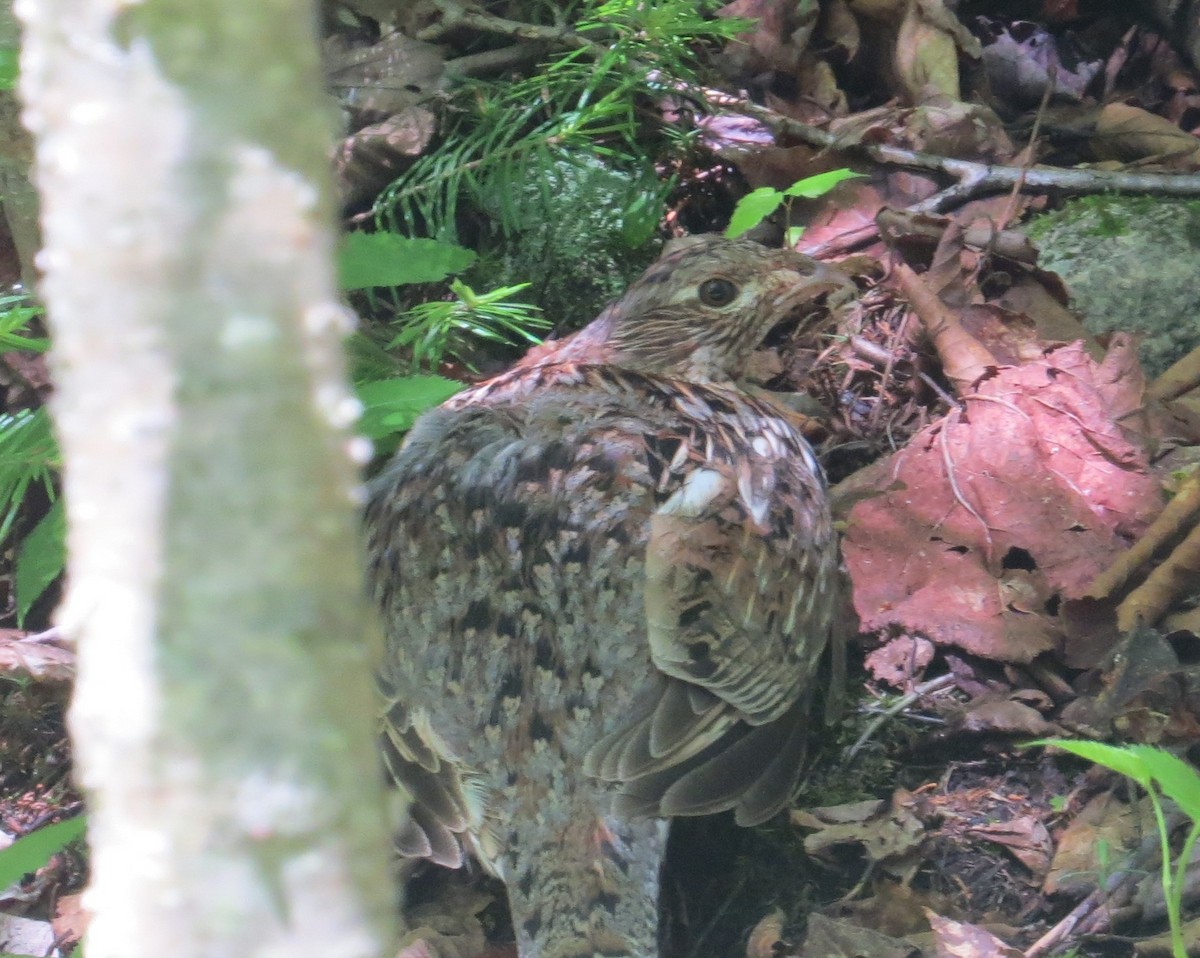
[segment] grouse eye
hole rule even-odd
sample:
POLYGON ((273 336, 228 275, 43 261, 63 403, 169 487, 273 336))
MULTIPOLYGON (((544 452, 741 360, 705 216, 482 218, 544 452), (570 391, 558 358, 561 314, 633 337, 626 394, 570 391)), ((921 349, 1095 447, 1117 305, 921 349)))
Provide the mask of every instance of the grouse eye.
POLYGON ((738 287, 727 279, 715 278, 703 282, 698 289, 698 295, 703 304, 714 307, 723 307, 734 301, 738 294, 738 287))

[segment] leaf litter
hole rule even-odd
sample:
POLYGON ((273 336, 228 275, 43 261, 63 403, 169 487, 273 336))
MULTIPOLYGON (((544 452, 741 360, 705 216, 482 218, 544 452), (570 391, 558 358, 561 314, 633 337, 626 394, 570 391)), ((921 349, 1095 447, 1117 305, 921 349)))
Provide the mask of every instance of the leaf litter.
MULTIPOLYGON (((1099 893, 1147 834, 1145 800, 1110 773, 1011 749, 1014 742, 1063 733, 1185 747, 1200 739, 1197 624, 1185 593, 1196 562, 1184 546, 1196 512, 1173 515, 1163 535, 1146 533, 1176 488, 1184 501, 1200 428, 1199 365, 1194 356, 1147 385, 1130 336, 1097 342, 1071 313, 1062 280, 1036 267, 1037 252, 1013 224, 1047 203, 1048 188, 1012 190, 1081 171, 1095 189, 1105 172, 1151 174, 1130 189, 1199 171, 1200 94, 1192 50, 1175 51, 1153 27, 1046 1, 1032 23, 931 0, 738 0, 720 14, 758 19, 720 58, 731 85, 752 95, 717 101, 695 124, 720 178, 704 180, 705 210, 720 209, 720 190, 786 189, 799 179, 846 166, 862 174, 819 199, 798 199, 788 212, 807 226, 800 249, 843 259, 862 294, 775 334, 756 366, 760 387, 795 395, 835 479, 864 666, 856 679, 861 717, 834 727, 818 746, 811 780, 789 820, 734 839, 743 855, 708 899, 669 890, 665 902, 673 930, 663 955, 975 956, 1043 953, 1059 922, 1099 893), (841 757, 856 736, 862 744, 852 765, 841 757), (858 734, 871 716, 882 721, 873 737, 858 734), (1157 597, 1129 599, 1149 581, 1157 597)), ((344 5, 359 27, 329 31, 330 78, 347 103, 347 136, 334 158, 347 213, 361 212, 379 189, 437 143, 439 102, 453 86, 452 57, 497 56, 508 48, 471 45, 487 33, 487 16, 423 40, 452 5, 430 2, 387 14, 388 5, 360 0, 344 5)), ((70 651, 13 632, 0 645, 6 675, 27 683, 5 699, 6 733, 23 778, 8 783, 21 797, 0 809, 7 827, 28 826, 51 799, 67 804, 61 749, 20 745, 39 715, 54 715, 70 651)), ((507 954, 484 890, 451 886, 432 895, 469 919, 447 926, 437 910, 414 914, 454 954, 507 954)), ((1145 934, 1162 924, 1151 881, 1081 916, 1076 932, 1145 934)), ((677 828, 678 843, 722 833, 720 821, 677 828)), ((68 895, 60 910, 65 935, 78 935, 77 905, 68 895)), ((665 102, 665 114, 684 125, 690 113, 665 102)), ((764 223, 768 241, 791 223, 764 223)), ((675 866, 666 886, 686 885, 675 866)))

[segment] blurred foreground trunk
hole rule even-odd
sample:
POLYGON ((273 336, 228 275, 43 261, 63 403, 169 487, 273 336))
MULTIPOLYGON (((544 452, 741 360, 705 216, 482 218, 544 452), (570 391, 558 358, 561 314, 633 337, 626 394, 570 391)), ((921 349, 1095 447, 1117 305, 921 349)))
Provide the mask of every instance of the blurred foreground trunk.
POLYGON ((127 3, 120 0, 17 0, 26 27, 21 86, 27 122, 34 133, 45 246, 39 261, 54 340, 55 418, 64 455, 70 579, 60 623, 79 639, 79 675, 71 717, 79 779, 89 795, 93 877, 87 901, 95 916, 86 946, 89 957, 375 956, 385 952, 392 899, 373 739, 372 646, 366 639, 347 432, 355 411, 344 384, 340 344, 348 323, 335 295, 331 257, 335 241, 327 169, 331 117, 320 83, 312 4, 298 0, 127 3))

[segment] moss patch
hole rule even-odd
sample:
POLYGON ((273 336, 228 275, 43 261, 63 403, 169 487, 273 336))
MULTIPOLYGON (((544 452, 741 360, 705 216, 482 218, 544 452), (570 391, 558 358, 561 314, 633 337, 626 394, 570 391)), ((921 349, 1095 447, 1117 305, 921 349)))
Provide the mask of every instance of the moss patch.
POLYGON ((1200 201, 1182 201, 1145 197, 1093 196, 1069 201, 1059 210, 1033 219, 1026 230, 1040 249, 1039 265, 1061 275, 1072 293, 1072 305, 1082 313, 1086 327, 1097 334, 1119 329, 1144 335, 1140 353, 1148 374, 1154 376, 1200 343, 1200 201))

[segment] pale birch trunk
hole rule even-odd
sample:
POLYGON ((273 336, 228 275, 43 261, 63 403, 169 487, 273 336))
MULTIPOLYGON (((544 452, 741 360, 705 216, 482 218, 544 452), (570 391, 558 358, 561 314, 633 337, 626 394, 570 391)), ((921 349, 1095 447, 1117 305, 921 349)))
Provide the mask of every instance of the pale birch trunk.
POLYGON ((55 417, 64 456, 69 527, 69 586, 59 621, 79 639, 79 675, 70 721, 80 779, 89 796, 93 878, 86 901, 94 911, 87 956, 353 958, 384 953, 391 891, 372 731, 374 706, 364 622, 347 431, 353 417, 338 346, 348 323, 335 295, 331 257, 334 240, 327 163, 331 119, 320 85, 312 3, 301 0, 16 0, 25 28, 21 85, 26 121, 34 133, 45 246, 39 261, 54 339, 55 417))

